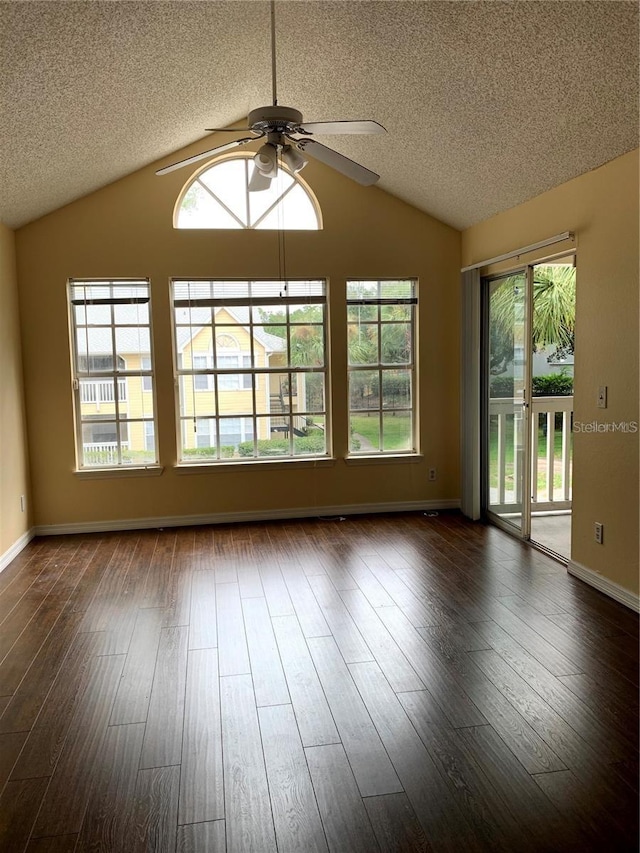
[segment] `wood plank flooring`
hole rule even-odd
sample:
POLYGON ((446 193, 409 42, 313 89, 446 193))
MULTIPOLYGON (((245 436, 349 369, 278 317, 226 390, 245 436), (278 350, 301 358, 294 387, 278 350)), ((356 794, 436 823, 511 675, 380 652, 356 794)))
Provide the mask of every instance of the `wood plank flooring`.
POLYGON ((135 853, 344 853, 526 851, 636 851, 638 847, 638 616, 568 575, 562 566, 491 527, 469 523, 453 511, 430 518, 420 513, 41 538, 32 542, 0 576, 0 850, 135 853))

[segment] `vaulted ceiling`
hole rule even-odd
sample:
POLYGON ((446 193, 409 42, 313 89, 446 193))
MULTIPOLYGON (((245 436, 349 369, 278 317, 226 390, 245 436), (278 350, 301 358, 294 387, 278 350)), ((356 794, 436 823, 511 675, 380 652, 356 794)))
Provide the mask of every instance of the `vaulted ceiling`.
MULTIPOLYGON (((367 137, 322 137, 322 141, 381 174, 380 187, 459 229, 466 227, 615 158, 638 146, 638 3, 589 0, 490 2, 445 2, 282 0, 276 4, 278 103, 299 108, 307 120, 375 118, 389 130, 387 135, 367 137)), ((202 151, 229 138, 205 137, 204 127, 223 127, 243 119, 251 108, 271 103, 270 15, 268 3, 214 0, 202 2, 101 2, 0 2, 0 219, 15 228, 160 158, 168 164, 173 151, 202 138, 202 151)))

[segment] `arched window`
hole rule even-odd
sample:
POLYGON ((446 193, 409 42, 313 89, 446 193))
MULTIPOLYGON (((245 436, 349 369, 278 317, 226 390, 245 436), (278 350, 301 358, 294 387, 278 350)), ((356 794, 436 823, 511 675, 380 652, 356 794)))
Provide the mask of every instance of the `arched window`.
POLYGON ((277 177, 273 179, 269 189, 257 192, 249 192, 248 186, 253 170, 252 155, 240 154, 205 167, 186 185, 178 199, 174 215, 174 226, 179 229, 233 229, 320 230, 322 226, 319 205, 307 185, 280 163, 277 177))

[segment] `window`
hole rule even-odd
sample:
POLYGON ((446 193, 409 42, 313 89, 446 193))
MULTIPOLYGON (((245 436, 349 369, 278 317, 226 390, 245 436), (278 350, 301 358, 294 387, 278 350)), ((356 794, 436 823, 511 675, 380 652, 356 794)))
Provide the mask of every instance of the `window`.
POLYGON ((350 454, 357 455, 415 453, 417 449, 415 435, 415 325, 416 283, 410 280, 348 281, 347 286, 348 355, 349 390, 350 454))
POLYGON ((175 359, 181 443, 180 461, 192 463, 327 456, 327 437, 325 329, 325 281, 254 281, 182 280, 173 281, 175 359))
POLYGON ((272 181, 269 189, 257 192, 249 192, 249 182, 253 173, 252 155, 237 154, 230 158, 224 159, 206 167, 185 187, 176 206, 174 226, 179 229, 197 228, 202 229, 244 229, 319 230, 321 226, 318 204, 306 184, 283 165, 279 164, 277 177, 272 181))
POLYGON ((148 280, 115 281, 93 280, 71 280, 68 286, 72 336, 73 385, 75 405, 77 461, 79 469, 149 465, 157 462, 153 392, 153 377, 150 320, 150 286, 148 280))

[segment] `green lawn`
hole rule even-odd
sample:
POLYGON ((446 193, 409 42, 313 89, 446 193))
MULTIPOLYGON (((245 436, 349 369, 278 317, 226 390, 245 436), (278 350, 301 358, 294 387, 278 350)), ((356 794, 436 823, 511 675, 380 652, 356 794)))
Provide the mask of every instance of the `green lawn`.
MULTIPOLYGON (((411 442, 411 419, 409 415, 399 414, 395 416, 384 414, 384 451, 410 450, 411 442)), ((377 412, 370 415, 350 415, 352 433, 361 436, 372 444, 375 448, 379 448, 379 419, 377 412)))
MULTIPOLYGON (((497 434, 497 424, 494 420, 491 426, 489 450, 490 486, 494 488, 498 486, 497 477, 498 439, 497 434)), ((505 458, 505 475, 508 480, 513 474, 513 420, 509 419, 506 423, 505 436, 506 447, 505 458)), ((538 460, 546 460, 547 446, 546 437, 540 427, 538 431, 538 460)), ((560 460, 562 456, 562 434, 561 430, 556 429, 554 433, 554 460, 560 460)), ((546 476, 541 471, 538 476, 538 488, 539 492, 546 489, 546 476)), ((562 477, 559 472, 554 474, 554 491, 562 486, 562 477)))

